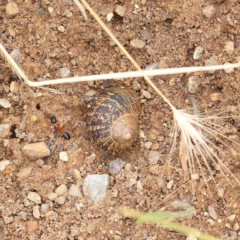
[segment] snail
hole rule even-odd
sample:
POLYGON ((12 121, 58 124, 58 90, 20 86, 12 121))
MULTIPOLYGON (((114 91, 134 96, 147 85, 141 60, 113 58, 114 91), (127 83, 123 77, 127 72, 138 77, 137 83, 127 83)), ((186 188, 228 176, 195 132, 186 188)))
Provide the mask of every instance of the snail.
POLYGON ((97 145, 105 150, 108 150, 114 152, 120 152, 132 146, 133 143, 135 142, 139 135, 139 121, 138 121, 140 110, 140 106, 137 94, 133 90, 115 87, 111 87, 99 93, 94 102, 93 106, 89 110, 87 114, 86 120, 87 126, 90 136, 97 145))

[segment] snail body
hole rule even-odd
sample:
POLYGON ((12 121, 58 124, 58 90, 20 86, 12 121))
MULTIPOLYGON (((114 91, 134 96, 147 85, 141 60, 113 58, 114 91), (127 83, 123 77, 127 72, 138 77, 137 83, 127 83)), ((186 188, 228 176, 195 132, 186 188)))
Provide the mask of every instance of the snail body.
POLYGON ((133 90, 113 87, 103 91, 99 93, 95 100, 94 105, 88 110, 86 121, 88 129, 90 136, 97 145, 102 148, 110 151, 115 152, 122 151, 130 147, 135 142, 139 135, 139 123, 138 119, 139 117, 140 107, 137 95, 133 90))

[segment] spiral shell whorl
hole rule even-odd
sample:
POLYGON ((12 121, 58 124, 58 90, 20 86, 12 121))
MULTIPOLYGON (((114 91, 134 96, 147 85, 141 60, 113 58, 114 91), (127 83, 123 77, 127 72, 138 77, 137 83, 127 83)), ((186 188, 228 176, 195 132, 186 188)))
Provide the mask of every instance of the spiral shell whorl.
POLYGON ((138 116, 140 109, 139 102, 136 94, 133 90, 118 88, 113 87, 115 88, 110 88, 103 91, 98 95, 93 106, 90 109, 87 115, 87 124, 91 137, 96 143, 99 146, 103 148, 114 152, 121 151, 131 146, 136 139, 138 138, 139 132, 138 116))

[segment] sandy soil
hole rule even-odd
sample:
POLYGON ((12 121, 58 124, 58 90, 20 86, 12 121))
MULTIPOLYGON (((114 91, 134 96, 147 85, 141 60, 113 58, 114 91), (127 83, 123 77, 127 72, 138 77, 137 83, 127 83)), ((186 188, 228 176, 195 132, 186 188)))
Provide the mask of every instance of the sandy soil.
MULTIPOLYGON (((189 181, 189 175, 183 172, 179 156, 179 148, 174 153, 171 161, 161 178, 161 173, 170 148, 173 117, 169 106, 141 79, 128 79, 124 81, 105 81, 50 86, 64 94, 56 94, 43 89, 24 86, 17 92, 10 91, 10 83, 18 80, 4 60, 0 57, 0 97, 10 101, 11 109, 0 108, 0 124, 10 124, 11 130, 9 134, 0 140, 0 160, 9 160, 10 163, 5 170, 0 172, 0 239, 148 239, 187 239, 183 235, 149 224, 137 225, 134 220, 125 218, 118 211, 119 207, 126 206, 146 212, 169 208, 169 204, 175 200, 187 202, 195 208, 196 213, 192 216, 177 220, 183 224, 193 227, 225 239, 240 239, 240 193, 239 186, 232 178, 229 185, 217 168, 210 164, 215 178, 223 196, 222 198, 203 163, 203 172, 209 176, 208 189, 199 168, 195 169, 200 177, 196 182, 195 196, 189 181), (88 94, 90 90, 99 91, 109 86, 123 86, 136 89, 141 100, 142 111, 140 121, 140 127, 144 134, 129 151, 113 155, 98 148, 90 141, 86 128, 85 117, 89 101, 88 94), (110 185, 105 200, 100 204, 90 203, 82 194, 78 198, 66 195, 65 204, 58 204, 47 197, 60 185, 65 184, 68 189, 71 184, 77 184, 81 190, 84 179, 89 174, 110 174, 110 185), (31 160, 24 155, 22 149, 25 144, 36 142, 53 143, 54 152, 45 164, 42 160, 31 160), (72 138, 68 141, 55 134, 50 118, 53 114, 72 138), (116 177, 109 173, 109 163, 119 157, 126 165, 116 177), (158 163, 150 164, 148 157, 151 151, 158 151, 161 155, 158 163), (37 192, 41 197, 41 202, 37 204, 27 199, 29 192, 37 192), (69 162, 58 161, 60 151, 68 151, 69 162), (33 209, 36 205, 40 207, 40 217, 33 216, 33 209), (151 93, 151 99, 144 98, 140 90, 145 90, 151 93), (153 143, 149 149, 145 148, 147 142, 153 143), (18 173, 30 170, 24 177, 18 173), (88 157, 93 153, 97 154, 95 159, 88 157), (48 204, 48 209, 44 211, 44 204, 48 204)), ((208 1, 198 0, 146 1, 142 0, 130 1, 90 1, 89 3, 105 22, 115 35, 137 61, 143 69, 155 62, 161 67, 204 66, 206 60, 214 56, 219 63, 236 62, 240 52, 240 32, 239 28, 240 14, 240 5, 238 0, 214 0, 208 1), (145 41, 145 46, 141 48, 132 47, 131 42, 134 38, 145 41), (197 60, 193 59, 194 49, 200 46, 204 49, 202 56, 197 60), (117 4, 123 6, 126 10, 123 18, 114 12, 117 4), (113 18, 108 23, 105 16, 109 13, 114 13, 113 18), (234 49, 224 47, 229 42, 234 43, 234 49)), ((133 70, 135 69, 87 11, 90 20, 85 21, 81 13, 70 0, 37 1, 33 0, 15 0, 20 12, 12 16, 6 12, 7 0, 2 0, 0 4, 0 40, 9 53, 18 48, 22 56, 20 65, 32 81, 41 81, 60 77, 59 69, 66 67, 70 70, 69 76, 76 76, 133 70)), ((191 75, 200 77, 201 83, 195 96, 199 109, 208 114, 226 111, 229 119, 219 122, 226 130, 226 134, 239 143, 239 69, 231 73, 219 71, 212 73, 197 73, 191 75)), ((173 105, 180 109, 192 108, 190 96, 186 91, 189 74, 155 77, 152 80, 171 101, 173 105)), ((240 179, 240 164, 238 155, 217 140, 224 164, 240 179)))

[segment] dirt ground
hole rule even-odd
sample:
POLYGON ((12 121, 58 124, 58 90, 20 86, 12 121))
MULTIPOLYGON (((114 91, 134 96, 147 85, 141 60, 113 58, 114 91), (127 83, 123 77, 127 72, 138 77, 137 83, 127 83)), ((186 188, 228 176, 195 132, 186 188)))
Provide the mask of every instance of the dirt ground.
MULTIPOLYGON (((49 86, 63 94, 57 94, 47 90, 25 86, 17 92, 11 92, 10 87, 11 81, 18 81, 4 59, 0 57, 0 98, 7 99, 11 104, 11 108, 0 107, 0 124, 10 124, 11 128, 9 135, 0 140, 0 160, 9 160, 9 165, 0 174, 0 239, 148 239, 186 239, 184 235, 149 224, 137 225, 134 220, 126 218, 119 213, 119 207, 126 206, 146 212, 169 209, 169 204, 176 200, 189 203, 195 210, 195 215, 176 220, 181 223, 225 239, 240 239, 240 187, 232 178, 229 184, 217 168, 211 165, 212 171, 221 192, 220 195, 203 163, 204 173, 209 175, 208 189, 205 183, 200 169, 195 169, 200 176, 196 183, 195 196, 188 175, 183 172, 177 148, 171 161, 161 178, 163 167, 170 149, 173 116, 169 107, 141 78, 122 81, 105 81, 49 86), (136 89, 141 100, 140 130, 146 135, 138 140, 130 150, 116 155, 102 151, 90 141, 86 128, 85 116, 89 102, 89 93, 91 89, 97 92, 110 86, 123 86, 136 89), (82 190, 83 180, 89 174, 110 174, 110 184, 104 202, 97 204, 92 203, 81 193, 80 197, 66 196, 65 204, 59 204, 49 199, 49 195, 62 183, 68 187, 74 183, 82 190), (37 142, 53 143, 55 150, 45 163, 41 160, 31 160, 24 155, 22 149, 25 144, 37 142), (56 136, 50 119, 53 114, 72 138, 68 140, 56 136), (109 173, 109 163, 119 157, 126 165, 116 177, 109 173), (40 216, 33 215, 33 209, 37 204, 27 198, 29 192, 37 192, 41 197, 40 216), (157 151, 161 154, 159 161, 151 164, 148 158, 151 151, 157 151), (67 151, 70 159, 66 162, 60 161, 58 156, 60 151, 67 151), (142 89, 152 94, 150 99, 145 98, 141 93, 142 89), (19 174, 22 170, 29 171, 23 178, 19 174), (89 158, 95 152, 96 158, 89 158), (44 212, 44 206, 49 208, 44 212)), ((156 62, 160 67, 205 66, 205 61, 214 56, 219 63, 236 62, 240 54, 240 2, 236 0, 173 0, 97 1, 89 0, 90 4, 143 69, 156 62), (198 59, 193 60, 193 54, 196 47, 203 47, 203 55, 198 59), (135 48, 130 42, 136 38, 145 42, 145 47, 135 48), (125 7, 123 17, 114 12, 117 5, 125 7), (226 47, 227 42, 234 42, 234 49, 226 47), (113 17, 108 23, 106 17, 108 13, 113 13, 113 17)), ((89 19, 85 21, 81 13, 71 0, 15 0, 20 11, 13 16, 6 12, 7 0, 1 0, 0 5, 0 40, 9 53, 18 48, 21 53, 21 67, 32 81, 41 81, 59 78, 61 74, 59 69, 66 67, 70 70, 69 77, 135 70, 131 64, 87 11, 89 19)), ((221 71, 153 77, 153 81, 178 109, 192 108, 192 103, 186 90, 189 76, 197 76, 202 80, 195 97, 200 110, 208 114, 228 111, 229 118, 220 124, 226 129, 226 134, 239 143, 239 83, 239 69, 231 73, 221 71)), ((239 155, 230 150, 222 143, 218 142, 223 162, 240 180, 240 168, 239 155)))

